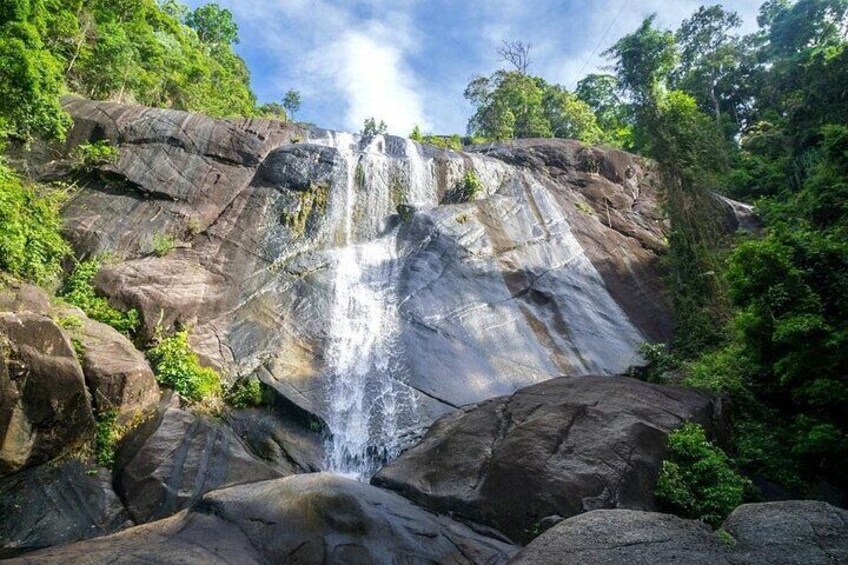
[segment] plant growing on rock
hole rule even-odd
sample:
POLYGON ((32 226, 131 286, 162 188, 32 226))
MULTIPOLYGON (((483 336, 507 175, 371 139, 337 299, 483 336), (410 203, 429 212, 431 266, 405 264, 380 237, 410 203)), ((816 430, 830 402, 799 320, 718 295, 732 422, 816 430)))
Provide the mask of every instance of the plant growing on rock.
POLYGON ((734 470, 724 452, 710 443, 707 439, 703 428, 699 424, 689 423, 668 435, 668 455, 662 466, 655 491, 658 502, 665 508, 682 517, 701 520, 716 527, 738 506, 744 501, 747 492, 751 487, 750 481, 734 470))
POLYGON ((252 378, 243 378, 238 380, 225 390, 224 395, 224 401, 231 407, 241 409, 239 408, 257 407, 265 404, 265 397, 263 388, 261 383, 258 379, 252 378))
POLYGON ((113 410, 97 414, 96 421, 94 444, 95 456, 99 465, 103 467, 110 468, 115 464, 115 449, 117 444, 121 438, 121 434, 117 424, 117 413, 113 410))
POLYGON ((133 337, 137 332, 140 322, 138 311, 132 308, 125 313, 110 305, 106 298, 97 295, 93 285, 93 280, 101 268, 101 261, 97 259, 91 259, 78 264, 73 274, 67 279, 60 295, 66 302, 83 310, 89 318, 110 325, 118 331, 129 337, 133 337))
POLYGON ((378 125, 375 119, 372 117, 365 120, 363 128, 360 134, 363 138, 370 138, 379 135, 383 135, 387 133, 387 124, 381 120, 378 125))
POLYGON ((220 375, 214 369, 201 366, 197 355, 191 348, 188 341, 189 332, 186 328, 168 337, 160 337, 156 345, 147 352, 152 365, 157 381, 162 385, 174 390, 187 400, 194 402, 199 402, 211 397, 220 396, 222 392, 222 387, 220 375))
POLYGON ((74 157, 77 162, 76 167, 78 170, 91 171, 100 166, 115 163, 119 156, 119 149, 111 144, 110 140, 102 140, 92 143, 83 144, 77 147, 74 153, 74 157))
POLYGON ((460 203, 466 203, 474 201, 484 189, 483 185, 476 173, 472 170, 468 170, 465 174, 462 179, 457 185, 455 189, 456 201, 460 203))
POLYGON ((164 257, 174 249, 176 248, 177 243, 175 238, 168 234, 155 234, 153 238, 153 246, 154 254, 158 257, 164 257))
POLYGON ((38 284, 43 284, 58 277, 61 270, 61 261, 70 254, 70 248, 61 236, 61 220, 58 209, 64 195, 54 191, 43 191, 25 183, 0 160, 0 269, 38 284))

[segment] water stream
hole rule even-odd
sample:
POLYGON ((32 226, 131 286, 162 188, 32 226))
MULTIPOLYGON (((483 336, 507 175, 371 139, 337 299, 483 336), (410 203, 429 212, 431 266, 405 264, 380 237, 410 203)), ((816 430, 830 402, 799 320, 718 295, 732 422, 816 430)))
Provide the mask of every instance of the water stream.
MULTIPOLYGON (((400 449, 399 420, 415 410, 414 397, 403 383, 404 371, 400 356, 397 286, 399 264, 397 254, 397 229, 385 230, 385 220, 393 210, 398 190, 392 183, 398 183, 396 159, 385 154, 386 140, 381 136, 363 141, 349 134, 334 134, 332 141, 345 163, 345 187, 340 246, 334 251, 335 268, 333 296, 328 334, 327 365, 329 376, 327 395, 329 435, 327 439, 324 466, 327 471, 366 481, 386 460, 396 456, 400 449)), ((435 190, 429 191, 423 179, 430 177, 415 145, 406 151, 406 170, 403 176, 404 199, 411 197, 435 200, 435 190)))

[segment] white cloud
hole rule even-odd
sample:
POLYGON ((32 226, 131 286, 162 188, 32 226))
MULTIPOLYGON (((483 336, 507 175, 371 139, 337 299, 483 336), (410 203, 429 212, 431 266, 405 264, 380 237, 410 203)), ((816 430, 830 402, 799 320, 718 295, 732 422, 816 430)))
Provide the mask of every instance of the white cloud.
POLYGON ((364 120, 370 117, 386 121, 391 132, 406 136, 416 123, 427 129, 430 125, 424 116, 420 90, 417 86, 415 78, 404 62, 405 51, 402 45, 390 40, 388 31, 382 25, 371 25, 368 31, 348 31, 343 33, 339 39, 327 46, 315 50, 310 56, 310 69, 317 74, 329 78, 336 91, 344 94, 343 102, 346 106, 346 127, 353 130, 361 128, 364 120))
MULTIPOLYGON (((463 131, 471 109, 461 95, 472 74, 489 74, 499 66, 494 50, 502 39, 533 42, 533 73, 570 87, 583 76, 607 64, 600 54, 622 36, 635 30, 643 18, 656 11, 659 25, 675 28, 706 0, 593 0, 585 3, 572 0, 474 0, 460 4, 453 0, 290 0, 216 0, 234 12, 241 29, 242 44, 238 47, 251 63, 255 88, 263 101, 279 99, 288 88, 301 90, 305 102, 300 117, 326 127, 358 130, 367 116, 385 120, 393 133, 406 134, 416 122, 427 131, 443 133, 463 131)), ((760 0, 725 0, 721 3, 743 15, 746 32, 753 30, 760 0)), ((194 6, 209 0, 189 0, 194 6)))

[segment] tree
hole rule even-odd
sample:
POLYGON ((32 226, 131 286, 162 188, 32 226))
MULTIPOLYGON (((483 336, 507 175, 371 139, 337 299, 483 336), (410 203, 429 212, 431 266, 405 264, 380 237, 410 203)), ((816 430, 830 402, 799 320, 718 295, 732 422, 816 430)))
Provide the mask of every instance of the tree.
POLYGON ((387 132, 387 124, 381 120, 378 124, 375 119, 372 117, 365 120, 363 128, 360 134, 362 137, 367 138, 373 137, 379 135, 385 135, 387 132))
POLYGON ((770 50, 776 55, 783 56, 797 54, 811 48, 838 45, 845 41, 848 30, 848 0, 800 0, 791 3, 785 0, 769 0, 761 8, 758 20, 768 39, 770 50))
POLYGON ((59 104, 59 96, 63 89, 62 72, 57 60, 44 46, 39 29, 29 21, 43 18, 43 13, 33 10, 29 2, 18 0, 0 12, 5 21, 0 24, 0 140, 8 134, 26 141, 38 136, 62 139, 71 121, 59 104))
POLYGON ((611 48, 605 52, 606 56, 614 61, 614 68, 620 87, 628 91, 637 106, 645 106, 651 104, 656 98, 658 93, 665 89, 670 74, 678 61, 674 35, 669 31, 660 30, 654 27, 656 14, 645 19, 637 31, 621 39, 611 48))
POLYGON ((229 45, 239 42, 238 33, 238 27, 233 18, 233 14, 227 9, 222 9, 218 4, 212 3, 197 8, 185 17, 185 23, 197 32, 199 38, 202 42, 212 45, 229 45))
POLYGON ((543 103, 543 111, 550 125, 551 130, 554 137, 580 140, 585 143, 593 144, 599 142, 603 138, 603 133, 597 122, 596 116, 589 105, 563 87, 556 85, 548 85, 544 88, 543 103))
POLYGON ((420 143, 423 142, 424 138, 423 134, 418 124, 415 124, 413 129, 409 136, 410 139, 416 141, 420 143))
POLYGON ((732 32, 741 26, 741 19, 735 12, 727 11, 719 5, 708 7, 701 7, 691 18, 684 20, 676 35, 676 40, 680 50, 680 66, 675 72, 678 87, 692 93, 699 102, 708 102, 703 106, 708 107, 717 121, 721 121, 722 111, 722 94, 719 90, 720 84, 739 63, 741 57, 740 50, 741 46, 740 38, 732 32))
POLYGON ((501 62, 506 62, 512 65, 516 71, 523 75, 526 75, 530 65, 530 52, 533 44, 517 41, 508 41, 504 40, 496 50, 501 62))
POLYGON ((586 103, 596 116, 597 123, 602 132, 602 138, 604 142, 626 149, 632 149, 633 141, 633 131, 628 108, 619 95, 617 79, 613 75, 605 74, 591 74, 578 82, 575 93, 578 99, 586 103))
POLYGON ((295 114, 299 111, 301 104, 301 95, 299 91, 291 89, 285 94, 283 101, 283 106, 291 117, 293 119, 295 114))
POLYGON ((160 0, 160 8, 163 12, 181 23, 185 23, 190 11, 186 5, 176 0, 160 0))
POLYGON ((551 137, 553 133, 549 122, 545 116, 542 103, 544 94, 542 84, 539 79, 522 74, 517 71, 498 71, 490 77, 477 77, 470 82, 465 92, 465 97, 475 105, 477 109, 468 126, 469 134, 498 140, 518 138, 539 137, 551 137))

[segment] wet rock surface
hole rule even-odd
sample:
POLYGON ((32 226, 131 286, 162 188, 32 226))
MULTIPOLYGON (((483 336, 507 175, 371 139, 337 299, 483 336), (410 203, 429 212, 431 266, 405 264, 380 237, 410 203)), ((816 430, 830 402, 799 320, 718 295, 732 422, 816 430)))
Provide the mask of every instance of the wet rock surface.
POLYGON ((667 339, 672 325, 658 260, 664 248, 664 225, 658 204, 656 175, 649 163, 623 152, 595 149, 560 140, 524 141, 462 153, 439 150, 387 135, 365 139, 263 120, 215 120, 196 115, 104 102, 68 100, 66 106, 76 122, 66 145, 31 157, 29 168, 36 177, 48 179, 72 175, 71 151, 78 143, 106 138, 118 145, 121 158, 86 177, 65 208, 66 233, 80 255, 108 252, 121 261, 106 267, 94 282, 116 305, 140 309, 147 338, 159 327, 192 326, 192 343, 204 360, 230 376, 254 374, 294 404, 324 420, 328 415, 328 349, 337 337, 329 324, 338 248, 349 216, 355 243, 368 242, 388 259, 366 276, 388 281, 378 292, 398 305, 390 359, 380 360, 391 367, 399 394, 411 402, 400 414, 402 430, 418 429, 458 406, 505 394, 557 374, 616 374, 641 361, 635 350, 643 341, 667 339), (443 206, 468 171, 473 171, 484 187, 473 202, 443 206), (152 237, 163 234, 175 238, 175 249, 162 258, 153 255, 152 237))
POLYGON ((689 420, 715 430, 718 407, 711 396, 693 390, 649 384, 623 377, 581 377, 556 379, 523 389, 513 396, 498 398, 461 410, 434 423, 420 443, 383 468, 372 480, 374 484, 394 489, 423 506, 492 526, 518 541, 529 542, 549 516, 568 517, 597 508, 655 509, 653 491, 665 452, 666 434, 689 420))
POLYGON ((822 502, 804 501, 743 505, 731 514, 722 527, 723 533, 711 531, 701 523, 663 514, 623 510, 597 510, 567 520, 544 533, 528 545, 511 563, 524 565, 549 565, 563 563, 594 563, 608 565, 648 565, 658 563, 774 565, 794 564, 826 565, 845 562, 848 557, 848 512, 822 502))
POLYGON ((233 487, 208 494, 191 509, 168 519, 138 527, 107 537, 31 554, 19 561, 23 563, 97 563, 117 561, 132 563, 169 563, 178 555, 182 563, 279 563, 308 564, 321 563, 368 564, 408 562, 413 563, 505 563, 518 549, 514 546, 482 536, 465 526, 421 509, 397 495, 351 480, 324 474, 309 474, 233 487))

